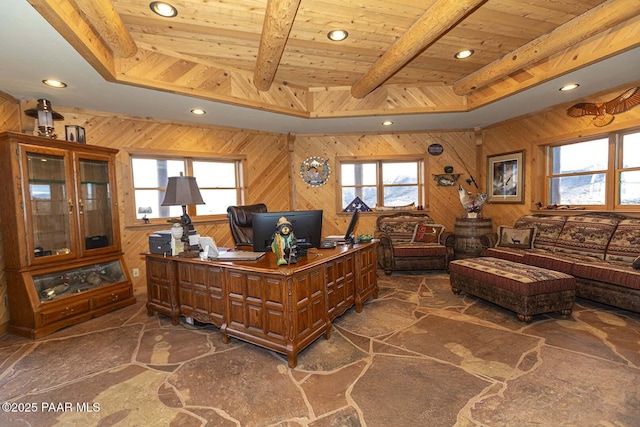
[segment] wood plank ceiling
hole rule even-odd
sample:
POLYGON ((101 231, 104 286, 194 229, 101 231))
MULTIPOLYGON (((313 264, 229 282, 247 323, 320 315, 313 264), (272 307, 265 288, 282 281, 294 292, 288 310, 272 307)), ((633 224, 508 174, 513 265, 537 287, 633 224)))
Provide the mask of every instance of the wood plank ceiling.
POLYGON ((339 117, 390 113, 401 114, 459 111, 473 109, 594 62, 640 45, 640 0, 370 0, 362 1, 326 0, 168 0, 179 10, 176 18, 162 18, 151 11, 148 0, 28 0, 105 79, 304 117, 339 117), (338 43, 328 39, 327 32, 338 29, 348 31, 348 38, 338 43), (455 59, 453 54, 464 49, 475 50, 470 59, 455 59))

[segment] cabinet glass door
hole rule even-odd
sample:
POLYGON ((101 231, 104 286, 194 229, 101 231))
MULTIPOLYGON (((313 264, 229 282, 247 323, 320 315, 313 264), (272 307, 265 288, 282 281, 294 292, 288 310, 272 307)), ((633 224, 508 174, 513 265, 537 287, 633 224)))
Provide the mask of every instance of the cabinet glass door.
POLYGON ((33 278, 33 282, 41 302, 47 302, 62 297, 76 294, 94 289, 98 287, 126 281, 122 266, 119 260, 112 261, 58 271, 46 274, 42 274, 33 278))
POLYGON ((72 227, 73 195, 72 197, 73 187, 69 188, 69 181, 67 177, 66 157, 45 152, 37 152, 29 151, 26 155, 26 165, 28 177, 28 189, 29 193, 27 211, 30 215, 32 236, 31 237, 34 259, 56 255, 63 255, 72 254, 74 248, 72 227))
POLYGON ((84 240, 82 244, 85 251, 111 247, 115 246, 114 237, 114 225, 112 208, 113 204, 110 179, 110 165, 108 160, 84 158, 78 159, 80 186, 80 210, 83 236, 84 240))

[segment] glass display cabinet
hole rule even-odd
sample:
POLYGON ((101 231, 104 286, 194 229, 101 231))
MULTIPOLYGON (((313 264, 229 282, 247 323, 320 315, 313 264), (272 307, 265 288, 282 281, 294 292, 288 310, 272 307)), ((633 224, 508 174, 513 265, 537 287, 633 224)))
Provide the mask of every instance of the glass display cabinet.
POLYGON ((115 155, 118 150, 7 132, 0 134, 0 176, 6 185, 0 187, 0 201, 2 205, 2 238, 10 317, 9 331, 21 335, 37 338, 64 327, 134 302, 131 282, 122 256, 115 182, 115 155))

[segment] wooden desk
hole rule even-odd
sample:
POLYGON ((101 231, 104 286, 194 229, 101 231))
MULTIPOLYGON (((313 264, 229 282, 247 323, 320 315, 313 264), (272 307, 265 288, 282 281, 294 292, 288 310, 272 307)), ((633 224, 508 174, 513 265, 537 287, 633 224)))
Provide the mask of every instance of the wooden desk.
POLYGON ((296 367, 298 353, 321 335, 330 338, 331 321, 354 305, 357 312, 361 312, 364 301, 371 297, 376 298, 378 293, 376 270, 376 242, 320 250, 310 250, 308 255, 299 259, 297 264, 277 266, 275 255, 271 253, 256 261, 221 262, 146 254, 148 314, 160 313, 170 316, 174 324, 178 324, 180 315, 218 326, 226 343, 233 337, 285 354, 290 367, 296 367))

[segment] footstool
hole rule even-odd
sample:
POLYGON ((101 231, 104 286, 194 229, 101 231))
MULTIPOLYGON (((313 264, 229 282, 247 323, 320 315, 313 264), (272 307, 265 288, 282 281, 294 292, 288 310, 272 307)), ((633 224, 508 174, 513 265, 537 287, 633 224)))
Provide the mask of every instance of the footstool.
POLYGON ((575 299, 576 281, 573 276, 555 271, 510 261, 489 257, 482 257, 450 261, 450 279, 452 291, 457 294, 463 291, 515 312, 519 320, 525 322, 530 322, 533 315, 558 311, 565 315, 570 315, 575 299))

